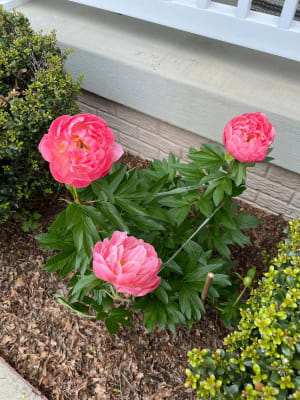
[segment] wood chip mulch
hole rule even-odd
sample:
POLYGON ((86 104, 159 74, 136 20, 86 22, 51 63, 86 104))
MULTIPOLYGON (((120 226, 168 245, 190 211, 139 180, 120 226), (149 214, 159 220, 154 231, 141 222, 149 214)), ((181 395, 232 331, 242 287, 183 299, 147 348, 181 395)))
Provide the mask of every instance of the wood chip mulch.
MULTIPOLYGON (((50 400, 160 400, 164 399, 177 400, 195 399, 194 393, 189 389, 184 388, 185 375, 184 370, 188 367, 186 352, 194 347, 208 347, 215 349, 222 344, 222 340, 228 332, 222 324, 214 310, 207 309, 207 313, 199 323, 194 324, 193 328, 179 327, 175 334, 157 329, 150 334, 146 333, 142 323, 142 314, 136 314, 134 322, 137 329, 122 328, 118 334, 112 337, 107 332, 102 322, 80 317, 57 303, 53 297, 55 293, 65 294, 67 282, 58 280, 54 274, 50 275, 42 269, 51 252, 40 249, 33 236, 38 232, 24 233, 19 222, 11 221, 0 227, 0 355, 8 362, 26 379, 37 388, 50 400)), ((248 209, 263 220, 263 224, 252 230, 249 234, 253 244, 242 249, 232 248, 233 259, 240 265, 237 269, 243 276, 252 265, 258 266, 257 280, 266 268, 261 254, 264 249, 273 256, 276 254, 276 245, 283 237, 286 223, 281 216, 272 215, 241 203, 241 209, 248 209)), ((62 207, 56 200, 45 207, 43 214, 43 230, 48 225, 54 214, 62 207)), ((133 165, 143 164, 143 160, 125 155, 133 165)))

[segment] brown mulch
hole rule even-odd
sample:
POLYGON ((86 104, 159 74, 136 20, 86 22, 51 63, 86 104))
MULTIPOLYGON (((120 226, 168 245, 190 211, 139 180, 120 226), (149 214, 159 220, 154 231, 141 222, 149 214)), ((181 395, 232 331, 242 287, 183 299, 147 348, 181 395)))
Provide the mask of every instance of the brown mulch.
MULTIPOLYGON (((1 226, 0 237, 0 356, 4 357, 19 373, 51 400, 159 400, 164 399, 177 400, 187 400, 196 398, 191 390, 184 388, 185 375, 184 370, 188 367, 186 352, 194 347, 209 347, 213 349, 222 345, 222 340, 228 332, 222 324, 214 310, 208 309, 203 319, 192 328, 178 327, 175 335, 165 331, 156 330, 150 334, 146 333, 142 323, 142 314, 136 314, 135 321, 136 329, 122 328, 118 334, 112 337, 106 331, 102 322, 80 317, 58 304, 52 296, 56 293, 65 294, 65 282, 57 280, 56 276, 41 270, 51 252, 39 249, 33 233, 23 233, 19 221, 13 221, 1 226)), ((257 279, 261 276, 265 268, 261 253, 264 249, 273 257, 276 252, 276 244, 284 237, 283 230, 287 224, 282 217, 269 214, 242 203, 240 209, 247 209, 264 221, 262 225, 248 232, 253 244, 242 249, 232 248, 233 259, 240 265, 237 270, 244 275, 253 265, 257 266, 257 279)), ((64 205, 56 200, 47 204, 43 211, 43 227, 48 226, 51 219, 64 205)), ((132 165, 147 166, 147 162, 127 154, 123 158, 132 165)))

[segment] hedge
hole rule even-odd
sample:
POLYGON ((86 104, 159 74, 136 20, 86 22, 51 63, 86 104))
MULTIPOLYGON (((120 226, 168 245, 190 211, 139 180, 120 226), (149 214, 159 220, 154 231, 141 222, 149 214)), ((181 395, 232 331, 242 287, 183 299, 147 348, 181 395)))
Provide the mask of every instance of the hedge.
POLYGON ((197 391, 198 399, 208 399, 221 400, 230 399, 267 400, 300 399, 300 324, 299 320, 300 308, 300 219, 289 222, 289 234, 285 242, 280 243, 277 257, 273 259, 272 263, 257 289, 253 290, 245 308, 241 312, 242 317, 236 330, 224 339, 225 349, 218 349, 214 354, 208 349, 194 349, 188 353, 189 362, 194 371, 186 370, 187 378, 186 386, 191 385, 197 391))
POLYGON ((69 51, 63 52, 57 47, 55 33, 45 35, 33 31, 27 18, 20 13, 4 11, 0 6, 0 220, 7 216, 12 208, 19 205, 22 200, 29 199, 32 194, 40 192, 51 193, 57 186, 48 172, 48 168, 38 151, 38 144, 41 138, 47 131, 52 121, 60 115, 78 113, 76 102, 80 89, 81 78, 74 81, 71 75, 65 72, 64 65, 69 51))

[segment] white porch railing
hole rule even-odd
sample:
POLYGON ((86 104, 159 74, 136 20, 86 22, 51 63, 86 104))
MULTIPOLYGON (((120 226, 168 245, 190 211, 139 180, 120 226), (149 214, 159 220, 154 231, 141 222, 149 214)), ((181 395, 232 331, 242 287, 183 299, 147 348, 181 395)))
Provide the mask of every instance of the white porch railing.
POLYGON ((280 17, 258 12, 251 11, 251 0, 238 0, 237 7, 214 2, 210 0, 68 0, 75 2, 122 14, 182 30, 269 53, 300 61, 300 22, 293 20, 297 5, 299 0, 285 0, 283 9, 280 17))
MULTIPOLYGON (((189 32, 239 45, 272 54, 300 61, 300 22, 293 20, 299 0, 284 0, 284 5, 280 17, 250 10, 252 0, 238 0, 237 7, 225 4, 217 3, 210 0, 67 0, 90 6, 118 13, 159 24, 189 32)), ((25 2, 29 0, 0 0, 0 4, 12 2, 25 2)))

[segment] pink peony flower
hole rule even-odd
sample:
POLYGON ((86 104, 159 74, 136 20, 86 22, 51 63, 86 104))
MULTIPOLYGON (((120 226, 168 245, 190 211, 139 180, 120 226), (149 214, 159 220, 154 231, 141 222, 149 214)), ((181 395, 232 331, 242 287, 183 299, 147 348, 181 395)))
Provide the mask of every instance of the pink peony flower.
POLYGON ((225 126, 223 137, 223 142, 229 153, 236 159, 241 162, 245 163, 258 162, 262 161, 266 158, 269 146, 273 143, 275 130, 265 114, 258 112, 254 113, 250 113, 235 117, 225 126))
POLYGON ((114 142, 114 134, 109 128, 104 120, 92 114, 81 114, 73 116, 65 115, 57 118, 50 126, 48 134, 44 135, 39 145, 39 149, 44 159, 50 163, 50 170, 54 178, 59 182, 67 184, 78 188, 87 186, 93 181, 107 174, 111 168, 113 163, 120 158, 123 153, 122 147, 114 142))
POLYGON ((135 296, 143 296, 152 291, 160 284, 161 278, 157 276, 159 270, 162 262, 157 256, 157 254, 153 246, 132 236, 128 237, 126 232, 115 231, 110 240, 106 238, 103 242, 97 242, 93 251, 93 269, 96 276, 105 281, 112 283, 118 292, 125 293, 135 296))

